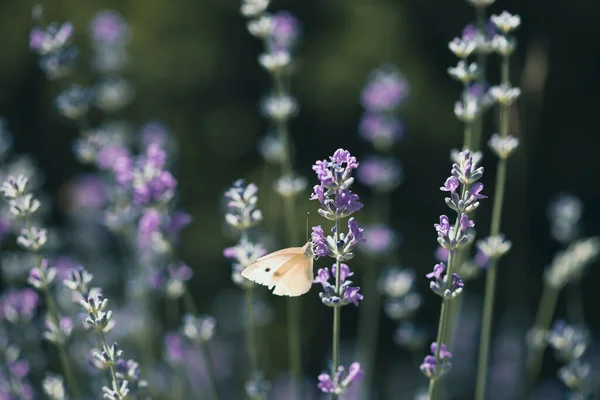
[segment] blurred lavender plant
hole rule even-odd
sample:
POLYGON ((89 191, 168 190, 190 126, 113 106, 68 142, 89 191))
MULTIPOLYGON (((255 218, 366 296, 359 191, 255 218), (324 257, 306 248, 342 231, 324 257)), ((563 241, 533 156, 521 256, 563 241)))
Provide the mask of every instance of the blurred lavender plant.
POLYGON ((466 234, 467 229, 475 227, 474 221, 469 219, 469 214, 479 207, 479 200, 486 197, 481 194, 484 185, 478 181, 483 175, 483 168, 478 166, 469 150, 464 150, 458 156, 458 162, 453 164, 451 174, 440 190, 450 194, 444 199, 449 208, 456 212, 456 219, 451 227, 449 218, 445 215, 440 216, 440 223, 434 225, 438 235, 438 243, 445 249, 449 251, 448 256, 447 267, 442 261, 434 266, 434 270, 426 276, 432 280, 430 284, 431 290, 442 298, 442 304, 436 342, 432 349, 433 356, 427 356, 420 368, 430 380, 429 389, 430 399, 436 399, 436 385, 440 378, 449 371, 450 366, 447 360, 452 357, 447 347, 451 333, 449 327, 451 323, 449 312, 450 302, 461 293, 464 285, 459 275, 454 272, 456 253, 470 240, 466 234))
POLYGON ((547 342, 555 351, 556 358, 565 364, 558 372, 559 379, 572 391, 572 397, 575 399, 585 399, 592 395, 592 385, 590 373, 591 365, 584 360, 584 355, 589 345, 589 334, 584 328, 575 326, 567 325, 566 321, 562 320, 558 320, 554 324, 547 337, 547 342))
POLYGON ((403 172, 399 161, 391 156, 392 146, 402 138, 403 132, 402 122, 397 114, 400 108, 406 101, 410 90, 408 83, 395 66, 385 65, 371 72, 361 95, 361 102, 366 110, 362 117, 359 130, 362 137, 371 143, 380 154, 365 157, 357 171, 357 177, 359 182, 371 188, 375 193, 373 210, 375 210, 373 219, 380 225, 373 231, 368 230, 370 236, 378 235, 381 240, 369 241, 361 247, 369 257, 365 271, 364 292, 367 299, 359 311, 359 318, 356 356, 361 362, 364 369, 364 380, 361 385, 362 397, 369 397, 373 386, 374 369, 381 310, 381 296, 377 289, 377 282, 381 264, 389 262, 392 251, 399 246, 396 236, 385 231, 391 229, 383 225, 390 220, 390 195, 403 181, 403 172), (386 243, 385 238, 395 241, 386 243))
MULTIPOLYGON (((47 241, 47 230, 34 225, 32 217, 40 208, 41 202, 27 189, 28 178, 22 175, 16 178, 10 176, 0 187, 0 191, 9 205, 11 214, 20 221, 22 228, 17 239, 17 244, 24 249, 33 253, 33 266, 29 272, 28 283, 41 292, 44 298, 48 312, 46 319, 46 330, 43 336, 57 347, 61 366, 66 377, 72 394, 77 397, 82 394, 74 375, 65 347, 67 339, 71 331, 71 324, 69 320, 63 320, 58 314, 55 303, 50 291, 50 287, 56 275, 56 270, 49 266, 48 260, 43 258, 40 253, 47 241)), ((10 318, 10 314, 5 308, 4 315, 10 318)), ((23 306, 27 307, 27 302, 20 304, 21 311, 23 306)), ((15 311, 16 316, 20 314, 15 311)))
POLYGON ((227 248, 223 251, 225 256, 233 261, 231 278, 234 283, 245 290, 245 325, 246 345, 248 353, 250 366, 250 377, 245 386, 248 397, 259 400, 266 398, 268 386, 258 365, 257 352, 258 347, 255 327, 253 293, 255 284, 241 276, 241 271, 267 252, 260 243, 252 243, 249 238, 249 230, 262 221, 263 217, 262 212, 257 208, 258 196, 257 198, 258 187, 250 182, 247 186, 243 180, 237 180, 225 194, 227 202, 227 212, 224 220, 234 229, 240 233, 240 238, 236 246, 227 248))
POLYGON ((600 254, 600 238, 593 237, 578 240, 574 242, 566 249, 555 255, 551 263, 546 269, 544 275, 544 284, 534 323, 528 334, 528 352, 524 390, 524 396, 529 396, 533 389, 541 368, 544 350, 547 344, 546 340, 556 307, 560 292, 567 284, 580 280, 588 265, 597 259, 600 254))
POLYGON ((116 341, 109 346, 106 335, 114 328, 113 312, 108 309, 108 300, 101 293, 101 289, 89 287, 93 276, 81 267, 70 271, 70 278, 63 280, 64 285, 72 292, 74 302, 80 305, 87 314, 84 327, 96 333, 100 349, 92 349, 93 365, 101 371, 107 371, 110 385, 102 386, 103 398, 111 400, 137 399, 142 389, 148 386, 147 382, 141 378, 140 368, 137 362, 123 358, 123 352, 116 341))
POLYGON ((328 269, 322 268, 318 270, 315 282, 321 284, 323 290, 319 295, 324 305, 333 307, 332 365, 330 374, 322 374, 319 378, 319 387, 323 392, 333 393, 333 399, 338 399, 341 394, 345 393, 352 381, 360 378, 360 363, 353 363, 346 379, 339 381, 344 369, 339 364, 340 321, 341 307, 351 303, 358 306, 363 297, 359 292, 360 287, 353 287, 347 278, 353 275, 348 266, 342 262, 352 259, 354 255, 353 251, 357 244, 364 241, 363 231, 353 217, 348 219, 348 234, 341 233, 341 221, 363 208, 363 204, 359 200, 359 196, 353 193, 350 188, 354 181, 352 173, 359 165, 358 161, 347 150, 339 149, 327 160, 318 161, 312 166, 321 184, 314 186, 311 200, 318 200, 321 205, 317 213, 328 220, 335 222, 331 230, 332 235, 325 235, 321 226, 312 227, 312 242, 315 247, 315 256, 320 257, 329 256, 335 259, 335 263, 331 268, 331 272, 334 277, 334 285, 329 282, 331 276, 328 269))
MULTIPOLYGON (((241 13, 248 18, 247 28, 251 35, 263 41, 265 50, 258 58, 259 63, 270 75, 272 82, 271 92, 262 101, 262 112, 269 120, 273 133, 268 133, 262 142, 261 150, 265 158, 280 164, 280 176, 274 185, 275 189, 283 198, 286 241, 289 246, 296 246, 299 241, 296 216, 296 197, 306 188, 307 180, 295 173, 293 165, 293 154, 288 125, 290 119, 296 115, 299 107, 296 100, 289 91, 289 80, 295 69, 294 54, 301 32, 299 21, 288 12, 267 13, 269 0, 242 0, 241 13)), ((287 303, 289 361, 292 378, 292 400, 299 400, 302 395, 302 364, 300 344, 300 299, 288 298, 287 303)))
POLYGON ((491 15, 491 22, 498 33, 494 35, 491 41, 491 47, 501 58, 501 84, 490 88, 489 93, 498 104, 500 109, 499 134, 493 134, 487 144, 498 157, 490 233, 490 237, 478 242, 478 248, 489 261, 487 268, 481 337, 480 341, 478 374, 476 388, 476 399, 481 400, 485 399, 490 341, 491 336, 497 272, 496 268, 499 258, 506 254, 512 245, 500 232, 507 170, 506 163, 508 158, 517 147, 519 142, 517 138, 509 134, 509 126, 510 120, 509 111, 511 106, 520 94, 520 89, 512 86, 509 77, 510 58, 516 46, 516 41, 512 35, 514 31, 520 24, 520 17, 512 15, 505 11, 500 15, 491 15))

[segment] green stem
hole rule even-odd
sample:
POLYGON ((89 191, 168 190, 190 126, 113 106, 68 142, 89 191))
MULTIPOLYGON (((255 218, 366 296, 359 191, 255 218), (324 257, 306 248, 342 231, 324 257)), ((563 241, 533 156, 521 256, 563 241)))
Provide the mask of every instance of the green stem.
MULTIPOLYGON (((57 346, 60 363, 69 387, 74 397, 80 397, 82 393, 75 378, 71 369, 71 366, 65 350, 65 345, 61 340, 54 344, 57 346)), ((46 287, 42 290, 50 317, 53 323, 56 327, 60 327, 60 319, 48 287, 46 287)), ((35 268, 41 269, 42 261, 40 254, 37 251, 33 253, 34 257, 34 264, 35 268)), ((33 229, 31 217, 27 216, 25 220, 25 223, 28 230, 33 229)))
MULTIPOLYGON (((558 299, 560 289, 549 285, 545 284, 543 289, 541 298, 532 331, 535 336, 543 332, 547 332, 550 328, 558 299)), ((522 399, 528 399, 533 389, 536 380, 540 371, 543 359, 543 354, 546 347, 544 343, 531 343, 527 362, 526 377, 522 399)))
POLYGON ((256 340, 254 318, 253 293, 253 285, 245 290, 246 316, 245 322, 246 324, 246 343, 250 364, 250 368, 252 379, 256 379, 258 375, 258 367, 256 345, 256 340))
MULTIPOLYGON (((496 271, 498 260, 492 260, 487 271, 484 300, 483 317, 480 338, 478 368, 476 386, 476 400, 484 400, 487 378, 489 351, 491 336, 497 275, 496 271)), ((496 175, 496 182, 492 212, 492 217, 490 231, 490 236, 495 238, 500 232, 507 171, 506 158, 499 158, 498 161, 496 175)), ((501 137, 505 138, 508 134, 509 122, 509 107, 506 105, 500 105, 500 114, 499 129, 501 137)), ((509 85, 509 57, 503 57, 501 67, 502 85, 509 85)))
MULTIPOLYGON (((63 369, 66 379, 72 393, 76 398, 81 396, 81 391, 71 369, 69 360, 66 352, 64 343, 60 341, 56 344, 62 369, 63 369)), ((49 312, 55 326, 60 326, 59 317, 50 294, 48 288, 44 288, 43 292, 49 312)))
MULTIPOLYGON (((207 370, 209 382, 209 389, 213 400, 219 400, 217 385, 217 381, 216 376, 214 370, 214 364, 210 355, 207 342, 202 342, 200 346, 202 354, 207 370)), ((197 309, 190 293, 187 287, 184 291, 183 298, 184 305, 186 309, 186 312, 190 313, 194 315, 198 315, 197 309)))
MULTIPOLYGON (((341 307, 337 304, 333 309, 333 322, 332 345, 332 372, 331 376, 334 376, 337 372, 339 365, 340 328, 341 314, 341 307)), ((341 283, 341 264, 339 258, 336 258, 335 293, 339 294, 341 283)), ((339 217, 335 222, 335 242, 337 243, 339 239, 340 223, 339 217)), ((339 397, 337 393, 333 393, 332 400, 337 400, 339 397)))
MULTIPOLYGON (((441 347, 445 343, 449 324, 449 299, 444 297, 441 308, 436 342, 437 346, 435 354, 434 355, 439 364, 441 347)), ((455 251, 449 251, 448 266, 446 273, 446 275, 448 282, 452 279, 452 268, 454 263, 455 251)), ((436 392, 438 379, 432 378, 429 383, 429 400, 434 400, 438 394, 436 392)))
POLYGON ((219 399, 217 387, 217 381, 213 362, 208 347, 208 343, 202 342, 200 346, 204 360, 207 370, 208 377, 209 383, 209 389, 211 393, 211 397, 213 400, 217 400, 219 399))
MULTIPOLYGON (((110 363, 109 366, 110 373, 112 381, 113 390, 120 396, 123 396, 123 393, 121 392, 119 382, 116 374, 116 370, 114 364, 110 363)), ((102 350, 107 351, 109 348, 109 346, 104 333, 102 330, 98 330, 99 337, 101 342, 102 350)))

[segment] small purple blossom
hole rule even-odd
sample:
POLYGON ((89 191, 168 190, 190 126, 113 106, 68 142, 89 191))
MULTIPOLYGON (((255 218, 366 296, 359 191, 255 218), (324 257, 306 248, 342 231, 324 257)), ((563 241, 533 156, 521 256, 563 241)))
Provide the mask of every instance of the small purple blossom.
POLYGON ((172 365, 181 365, 185 362, 187 350, 183 339, 179 333, 173 332, 168 332, 165 336, 164 341, 165 357, 168 362, 172 365))
POLYGON ((388 227, 381 224, 366 227, 364 230, 364 237, 365 241, 358 247, 363 251, 369 254, 376 255, 382 255, 388 253, 398 246, 400 239, 396 233, 388 227))
POLYGON ((457 274, 453 273, 449 283, 448 281, 445 264, 441 262, 434 266, 433 272, 426 274, 426 278, 433 279, 430 283, 430 287, 433 292, 444 298, 454 298, 460 294, 464 285, 461 279, 457 274))
POLYGON ((296 17, 289 13, 284 11, 276 12, 272 17, 272 25, 269 39, 269 44, 271 47, 271 51, 284 51, 288 52, 293 48, 301 34, 300 23, 296 17))
POLYGON ((331 375, 324 373, 318 376, 319 383, 318 384, 318 388, 325 393, 334 393, 338 395, 344 394, 353 383, 362 379, 363 373, 362 369, 360 367, 360 363, 354 362, 349 366, 347 374, 344 374, 345 370, 344 366, 339 366, 335 374, 331 375))
POLYGON ((127 43, 130 39, 131 34, 129 26, 122 16, 114 10, 105 10, 97 13, 90 22, 89 28, 89 32, 96 45, 107 46, 121 46, 127 43))
POLYGON ((66 48, 71 42, 74 30, 72 23, 68 22, 62 24, 56 23, 52 23, 44 29, 37 27, 33 28, 30 33, 30 49, 41 55, 45 55, 58 52, 66 48))
POLYGON ((440 187, 440 190, 452 193, 455 193, 458 188, 460 185, 460 183, 456 177, 452 176, 448 178, 447 179, 442 187, 440 187))
POLYGON ((361 118, 359 125, 359 134, 366 140, 371 142, 377 150, 386 150, 403 137, 404 133, 404 125, 398 117, 391 115, 382 115, 378 113, 366 112, 361 118))
POLYGON ((0 298, 0 321, 6 320, 12 323, 20 321, 27 322, 33 318, 39 302, 39 297, 36 291, 27 287, 26 289, 13 289, 6 292, 0 298))
POLYGON ((452 366, 450 359, 452 358, 452 354, 447 349, 445 344, 441 344, 438 355, 438 346, 436 342, 433 342, 430 347, 432 355, 427 355, 420 367, 420 368, 424 375, 430 379, 436 379, 444 375, 449 372, 452 366))
POLYGON ((386 65, 374 71, 370 74, 369 79, 361 95, 361 102, 366 109, 371 111, 384 112, 392 111, 401 105, 408 96, 409 92, 409 87, 407 82, 395 67, 390 65, 386 65))
POLYGON ((349 232, 347 236, 347 240, 351 247, 355 247, 359 242, 364 242, 365 239, 363 234, 364 230, 358 226, 358 224, 353 217, 348 220, 348 226, 349 232))
POLYGON ((332 278, 335 280, 337 268, 335 263, 331 268, 331 275, 328 269, 324 268, 318 270, 314 283, 318 283, 322 285, 323 291, 319 295, 323 303, 328 306, 333 307, 343 306, 351 303, 358 307, 359 302, 363 300, 363 296, 359 292, 360 288, 350 286, 353 282, 346 279, 354 274, 353 273, 346 264, 342 263, 340 271, 340 288, 339 293, 336 293, 336 287, 328 281, 332 278))
POLYGON ((401 184, 403 177, 402 169, 398 161, 391 158, 371 157, 362 161, 360 167, 357 171, 357 175, 359 182, 381 192, 388 192, 393 190, 401 184))
POLYGON ((314 254, 319 257, 325 257, 328 253, 328 248, 324 234, 321 226, 317 226, 312 228, 311 240, 314 246, 314 254))

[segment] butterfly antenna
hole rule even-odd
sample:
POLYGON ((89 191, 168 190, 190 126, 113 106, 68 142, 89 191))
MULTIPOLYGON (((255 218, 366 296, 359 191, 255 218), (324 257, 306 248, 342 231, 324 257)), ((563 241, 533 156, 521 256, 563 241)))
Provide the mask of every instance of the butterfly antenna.
POLYGON ((307 211, 306 218, 306 240, 308 243, 309 239, 309 217, 310 213, 308 212, 307 211))

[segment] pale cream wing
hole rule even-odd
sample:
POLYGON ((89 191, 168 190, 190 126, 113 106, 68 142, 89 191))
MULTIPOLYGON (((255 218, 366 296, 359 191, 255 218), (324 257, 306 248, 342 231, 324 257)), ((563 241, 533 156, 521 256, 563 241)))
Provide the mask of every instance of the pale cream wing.
POLYGON ((255 261, 257 262, 261 261, 275 257, 291 254, 295 255, 298 254, 302 253, 302 247, 290 247, 273 252, 259 258, 255 261))
MULTIPOLYGON (((282 273, 275 275, 276 272, 301 253, 301 248, 298 248, 298 252, 283 252, 283 250, 276 252, 277 254, 272 253, 263 257, 262 257, 242 270, 241 275, 245 278, 262 285, 268 286, 271 288, 275 284, 274 280, 278 280, 282 273)), ((291 249, 283 249, 287 251, 291 249)))
POLYGON ((308 292, 312 286, 314 278, 313 265, 313 258, 303 254, 298 256, 286 263, 287 271, 281 271, 281 278, 277 280, 273 293, 276 295, 285 296, 299 296, 308 292))

